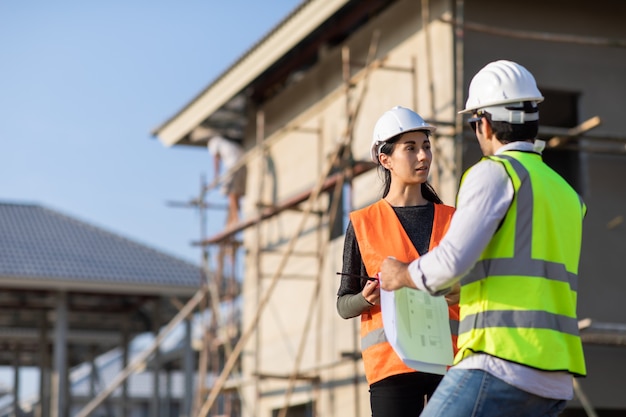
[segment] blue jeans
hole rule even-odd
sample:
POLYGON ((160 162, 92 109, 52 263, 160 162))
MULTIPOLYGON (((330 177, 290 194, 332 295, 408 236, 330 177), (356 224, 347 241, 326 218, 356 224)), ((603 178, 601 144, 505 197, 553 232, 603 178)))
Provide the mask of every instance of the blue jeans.
POLYGON ((546 398, 531 394, 506 383, 486 372, 474 369, 451 369, 444 378, 419 417, 556 417, 565 407, 567 401, 546 398))

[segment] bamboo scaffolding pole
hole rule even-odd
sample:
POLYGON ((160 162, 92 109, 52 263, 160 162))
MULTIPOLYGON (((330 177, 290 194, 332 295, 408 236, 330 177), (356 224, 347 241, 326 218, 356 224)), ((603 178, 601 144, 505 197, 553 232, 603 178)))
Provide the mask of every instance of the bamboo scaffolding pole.
POLYGON ((517 30, 494 27, 490 25, 486 25, 457 19, 439 18, 440 21, 458 26, 465 30, 490 34, 492 35, 523 39, 564 43, 593 46, 626 48, 626 40, 603 37, 584 36, 565 34, 559 34, 544 32, 517 30))
MULTIPOLYGON (((581 144, 580 143, 574 147, 570 139, 576 139, 594 142, 595 144, 603 143, 609 145, 615 145, 614 149, 622 148, 623 150, 626 143, 626 136, 603 133, 588 134, 588 131, 582 131, 572 135, 572 128, 568 128, 545 126, 539 126, 538 136, 543 137, 552 137, 567 138, 567 142, 561 146, 565 149, 578 149, 578 148, 586 150, 588 147, 581 144)), ((469 131, 465 131, 464 136, 469 139, 475 139, 474 133, 469 131)), ((586 122, 592 121, 596 116, 593 117, 586 122)))
POLYGON ((601 120, 599 116, 595 116, 572 128, 567 130, 567 135, 560 136, 556 136, 548 140, 546 143, 548 148, 554 148, 562 146, 568 143, 572 138, 580 135, 600 125, 601 124, 601 120))
MULTIPOLYGON (((247 150, 237 163, 233 165, 230 169, 223 173, 217 178, 207 185, 207 190, 217 187, 226 178, 231 175, 244 165, 263 154, 263 150, 257 145, 247 150)), ((264 140, 263 146, 268 147, 276 142, 285 138, 289 132, 295 129, 300 129, 299 125, 300 121, 299 118, 282 127, 279 132, 271 137, 264 140)), ((411 72, 412 68, 404 68, 385 65, 387 58, 386 56, 374 60, 370 64, 370 69, 383 69, 393 71, 411 72)), ((344 94, 343 89, 341 91, 331 94, 324 100, 322 100, 312 107, 309 113, 319 111, 316 109, 323 108, 326 104, 327 100, 329 101, 333 99, 339 94, 344 94)), ((359 83, 365 75, 361 72, 354 75, 351 79, 351 84, 355 85, 359 83)))
MULTIPOLYGON (((258 323, 260 316, 268 302, 270 297, 287 262, 288 258, 305 226, 307 220, 313 209, 313 204, 317 199, 322 191, 332 169, 335 165, 342 150, 350 144, 350 132, 353 131, 356 117, 350 120, 342 141, 337 145, 322 174, 319 178, 316 185, 310 194, 307 200, 308 204, 302 215, 301 220, 298 226, 295 230, 288 244, 285 252, 267 289, 262 298, 252 321, 242 334, 231 355, 228 359, 209 396, 200 411, 200 416, 205 416, 215 401, 243 348, 258 323)), ((355 116, 359 113, 361 106, 359 102, 354 112, 355 116)), ((378 36, 378 30, 374 33, 378 36)))
MULTIPOLYGON (((328 234, 324 234, 324 216, 318 216, 318 227, 316 231, 317 265, 318 276, 321 285, 321 277, 324 266, 327 243, 330 239, 330 232, 335 224, 336 215, 332 214, 338 212, 338 206, 334 203, 339 201, 341 195, 334 195, 328 223, 329 227, 328 234)), ((314 352, 314 364, 320 363, 322 359, 323 346, 324 310, 319 303, 318 305, 317 316, 315 332, 316 332, 316 340, 314 352)), ((318 417, 320 413, 318 411, 320 402, 321 388, 321 378, 316 372, 315 377, 311 382, 312 388, 311 403, 312 401, 312 417, 318 417)), ((319 124, 320 128, 320 134, 318 137, 318 173, 323 169, 325 136, 322 128, 324 125, 323 117, 319 124)), ((344 159, 349 155, 350 160, 352 159, 351 152, 348 154, 344 154, 344 159)))
MULTIPOLYGON (((464 70, 465 66, 464 57, 464 0, 456 0, 455 5, 454 36, 454 44, 455 86, 454 95, 455 109, 462 108, 462 103, 464 95, 464 70)), ((463 121, 463 116, 457 113, 455 116, 455 172, 457 180, 460 181, 463 170, 463 144, 464 140, 463 121)))
MULTIPOLYGON (((209 253, 206 246, 202 248, 202 270, 203 278, 201 284, 201 288, 208 293, 210 300, 210 304, 211 318, 210 322, 206 322, 207 299, 205 298, 199 306, 199 310, 203 318, 202 321, 202 347, 199 355, 198 368, 198 382, 192 408, 194 413, 198 410, 202 403, 203 395, 206 390, 205 383, 209 365, 215 367, 219 366, 219 355, 215 350, 220 348, 216 346, 217 336, 219 327, 222 322, 220 294, 221 292, 221 284, 224 278, 223 245, 220 245, 217 256, 217 261, 218 265, 212 278, 209 273, 209 253)), ((203 209, 206 205, 205 199, 207 189, 203 178, 201 183, 200 194, 197 200, 198 206, 200 210, 201 227, 201 237, 205 240, 206 221, 206 213, 203 209)), ((227 338, 224 343, 224 348, 228 355, 231 349, 230 341, 227 338)))
POLYGON ((195 294, 187 303, 158 335, 151 345, 137 356, 133 360, 122 372, 118 374, 114 380, 82 409, 76 415, 76 417, 87 417, 121 384, 134 372, 142 366, 146 360, 160 345, 166 336, 183 320, 188 317, 205 297, 205 291, 201 288, 195 294))
POLYGON ((588 417, 598 417, 598 415, 595 411, 591 403, 582 389, 576 378, 573 378, 573 385, 574 393, 581 403, 588 417))
MULTIPOLYGON (((266 306, 292 250, 305 225, 312 208, 312 204, 309 204, 303 214, 300 223, 294 232, 292 237, 289 242, 287 249, 274 274, 268 288, 261 299, 258 307, 252 321, 242 334, 231 355, 227 361, 210 394, 200 411, 199 416, 205 416, 215 401, 243 348, 258 323, 261 314, 266 306)), ((310 203, 316 200, 322 190, 325 179, 333 166, 336 156, 327 164, 327 168, 308 198, 310 203)), ((342 141, 339 145, 334 155, 338 154, 344 144, 342 141)))
MULTIPOLYGON (((287 391, 284 398, 284 404, 277 417, 286 417, 288 412, 292 394, 295 388, 296 381, 300 375, 300 368, 310 331, 312 320, 307 320, 304 326, 301 336, 292 373, 289 375, 287 391)), ((320 263, 314 289, 309 304, 307 311, 312 312, 319 303, 321 288, 323 257, 320 255, 320 263)), ((338 205, 339 195, 343 186, 343 181, 336 183, 333 202, 331 206, 331 215, 329 221, 330 225, 334 220, 338 205)), ((320 249, 322 255, 327 249, 329 240, 327 238, 320 249)))
MULTIPOLYGON (((265 191, 265 181, 266 169, 265 158, 267 155, 267 148, 265 142, 265 111, 259 110, 256 115, 256 140, 257 148, 261 150, 261 160, 259 164, 259 197, 257 203, 260 212, 262 207, 260 204, 265 191)), ((260 305, 261 298, 262 278, 262 261, 261 257, 262 251, 262 227, 261 222, 258 222, 253 230, 256 235, 254 258, 256 275, 255 278, 255 299, 257 307, 260 305)), ((257 331, 255 332, 254 351, 254 372, 258 373, 260 368, 261 348, 261 327, 257 325, 257 331)), ((254 410, 258 409, 261 397, 261 388, 259 379, 254 379, 254 386, 255 393, 254 402, 254 410)))
MULTIPOLYGON (((347 119, 348 123, 346 135, 346 148, 349 149, 352 143, 354 126, 362 103, 367 93, 370 68, 369 64, 373 61, 378 49, 379 31, 374 31, 368 52, 365 70, 367 74, 364 78, 364 85, 355 109, 352 109, 350 98, 351 85, 350 84, 350 78, 349 50, 345 47, 342 56, 344 57, 343 64, 343 69, 345 88, 347 94, 346 99, 347 119)), ((292 373, 289 378, 287 391, 285 395, 284 405, 277 417, 286 417, 297 378, 300 372, 300 368, 311 326, 311 320, 307 320, 303 329, 300 340, 292 373)), ((326 252, 329 242, 327 238, 320 249, 320 257, 317 277, 311 299, 309 305, 308 311, 313 311, 315 306, 319 303, 319 299, 323 269, 323 254, 326 252)), ((329 223, 333 224, 338 209, 339 197, 345 181, 346 176, 345 169, 335 184, 334 195, 332 202, 330 213, 329 223)), ((342 159, 351 159, 350 153, 341 149, 342 159)))
MULTIPOLYGON (((300 368, 301 362, 308 338, 310 332, 312 320, 306 320, 305 324, 303 328, 294 363, 293 371, 288 377, 288 385, 284 400, 283 406, 279 412, 278 417, 286 417, 288 411, 291 398, 295 385, 297 379, 301 379, 300 368)), ((323 255, 328 239, 319 247, 318 260, 318 271, 314 287, 307 311, 313 312, 318 304, 321 285, 323 259, 323 255)), ((329 224, 332 224, 337 206, 337 194, 335 191, 335 197, 332 202, 329 221, 329 224)), ((312 378, 313 382, 319 378, 315 375, 312 378)), ((337 182, 336 187, 341 183, 337 182)), ((323 221, 320 217, 320 223, 323 221)))
MULTIPOLYGON (((311 190, 307 190, 283 201, 280 204, 261 210, 259 214, 223 231, 204 241, 196 242, 191 243, 194 245, 206 245, 213 244, 228 238, 237 233, 262 221, 272 217, 287 209, 289 209, 308 200, 312 192, 311 190)), ((357 161, 354 166, 354 177, 369 171, 376 165, 368 161, 357 161)), ((322 184, 322 192, 329 191, 340 177, 340 174, 334 174, 328 176, 322 184)))
MULTIPOLYGON (((429 0, 421 0, 421 15, 422 29, 424 36, 424 46, 426 53, 426 63, 425 67, 429 96, 429 109, 431 118, 435 118, 436 113, 435 100, 435 89, 432 75, 434 71, 433 66, 434 66, 432 54, 430 31, 430 7, 429 0)), ((432 183, 435 190, 440 190, 440 177, 439 173, 442 162, 438 161, 437 155, 439 151, 436 141, 433 140, 432 147, 432 159, 435 161, 436 169, 432 169, 430 173, 432 177, 432 183)), ((414 110, 419 113, 417 105, 415 105, 414 110)), ((413 93, 417 96, 417 90, 413 93)))
MULTIPOLYGON (((195 393, 191 409, 192 413, 196 411, 201 403, 203 383, 206 379, 209 352, 208 349, 209 343, 208 339, 210 336, 208 332, 206 319, 204 312, 207 308, 207 300, 205 296, 199 306, 199 311, 202 317, 201 321, 203 330, 202 337, 203 345, 199 354, 197 367, 198 375, 198 386, 195 393)), ((206 212, 204 209, 206 192, 205 181, 203 176, 200 187, 200 195, 197 199, 197 203, 200 211, 200 235, 204 239, 206 228, 206 212)), ((199 285, 203 291, 207 291, 206 282, 207 281, 205 269, 207 268, 208 256, 206 247, 203 247, 201 253, 201 262, 203 267, 202 276, 202 281, 199 285)))

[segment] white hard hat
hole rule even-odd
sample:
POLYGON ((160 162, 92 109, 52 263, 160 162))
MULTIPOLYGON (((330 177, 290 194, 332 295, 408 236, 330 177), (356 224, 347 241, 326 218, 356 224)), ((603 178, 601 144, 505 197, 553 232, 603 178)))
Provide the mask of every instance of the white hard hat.
POLYGON ((385 142, 394 137, 400 134, 415 131, 423 131, 434 132, 437 128, 428 124, 414 111, 404 107, 396 106, 386 112, 379 118, 374 127, 373 136, 370 152, 371 157, 374 162, 378 164, 378 155, 380 146, 385 142))
POLYGON ((473 78, 469 87, 469 94, 465 108, 458 113, 471 113, 482 109, 493 115, 492 120, 503 121, 511 123, 523 123, 530 120, 538 120, 538 112, 526 113, 524 118, 524 112, 519 110, 512 111, 505 109, 505 105, 515 107, 522 107, 522 102, 529 101, 535 105, 544 99, 536 84, 534 77, 526 68, 514 62, 506 60, 498 60, 488 64, 479 71, 473 78))

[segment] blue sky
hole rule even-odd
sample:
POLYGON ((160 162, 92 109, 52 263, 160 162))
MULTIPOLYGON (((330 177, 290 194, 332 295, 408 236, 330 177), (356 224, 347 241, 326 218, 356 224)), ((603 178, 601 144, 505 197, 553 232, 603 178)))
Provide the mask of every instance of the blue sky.
MULTIPOLYGON (((167 201, 186 202, 198 195, 203 174, 210 182, 213 171, 208 153, 204 148, 165 147, 149 133, 182 108, 296 7, 302 0, 243 1, 183 0, 115 0, 99 1, 59 0, 52 2, 40 0, 13 1, 0 0, 0 201, 37 203, 191 262, 200 264, 200 249, 190 244, 201 236, 199 213, 193 209, 168 207, 167 201)), ((210 210, 207 234, 212 236, 223 228, 224 210, 210 210)), ((224 204, 224 197, 216 190, 208 195, 210 203, 224 204)), ((12 385, 11 371, 0 370, 0 383, 12 385)), ((22 384, 33 384, 31 379, 22 376, 22 384)))
MULTIPOLYGON (((16 1, 0 0, 0 138, 2 162, 0 166, 0 200, 41 204, 194 263, 200 263, 200 249, 190 244, 200 238, 200 217, 196 210, 168 206, 167 201, 185 202, 198 195, 202 176, 212 181, 211 159, 204 148, 165 147, 149 133, 182 108, 299 4, 302 0, 273 0, 269 2, 230 0, 226 2, 192 0, 78 1, 16 1)), ((225 211, 209 210, 208 236, 222 230, 225 211)), ((209 201, 220 205, 225 202, 218 190, 209 193, 209 201)))

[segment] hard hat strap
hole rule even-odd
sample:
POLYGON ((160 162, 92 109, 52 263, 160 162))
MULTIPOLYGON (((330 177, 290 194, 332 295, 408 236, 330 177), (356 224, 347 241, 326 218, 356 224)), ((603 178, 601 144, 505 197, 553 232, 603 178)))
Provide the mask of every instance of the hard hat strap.
POLYGON ((539 114, 535 103, 532 103, 532 109, 529 108, 522 103, 514 103, 503 106, 497 106, 485 107, 483 110, 489 113, 492 121, 500 121, 515 124, 523 124, 526 122, 539 120, 539 114))

